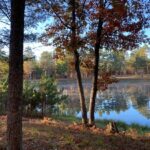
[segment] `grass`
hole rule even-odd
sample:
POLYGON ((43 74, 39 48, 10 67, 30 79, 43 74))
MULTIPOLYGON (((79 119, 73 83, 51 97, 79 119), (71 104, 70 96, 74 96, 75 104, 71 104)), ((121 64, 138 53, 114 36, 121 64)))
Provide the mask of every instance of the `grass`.
MULTIPOLYGON (((119 131, 127 131, 132 129, 136 130, 138 134, 142 135, 148 132, 150 132, 150 127, 146 126, 142 126, 138 124, 133 123, 130 125, 127 124, 123 122, 119 121, 115 121, 117 124, 117 128, 118 126, 119 131)), ((110 122, 114 120, 112 120, 97 120, 96 123, 99 127, 104 127, 110 122)))
MULTIPOLYGON (((132 130, 132 129, 137 131, 138 134, 142 135, 148 132, 150 132, 150 127, 146 126, 142 126, 138 124, 133 123, 129 125, 123 122, 119 121, 115 121, 117 124, 117 128, 118 126, 119 131, 125 131, 132 130)), ((70 123, 75 123, 73 122, 80 123, 81 121, 81 119, 74 116, 70 116, 65 115, 61 116, 53 116, 51 117, 57 120, 66 121, 70 123)), ((96 120, 96 126, 101 128, 105 128, 105 126, 110 122, 114 120, 96 120)))
MULTIPOLYGON (((149 150, 150 145, 150 141, 149 136, 143 135, 138 135, 134 136, 135 132, 136 131, 132 130, 133 134, 114 134, 105 133, 105 131, 101 128, 104 127, 108 122, 108 120, 100 121, 96 121, 97 126, 102 127, 100 128, 86 128, 79 124, 77 123, 81 123, 81 119, 73 117, 74 116, 53 116, 50 120, 48 124, 46 124, 40 119, 26 119, 23 123, 23 146, 24 150, 80 150, 135 150, 149 150)), ((6 145, 6 119, 2 121, 0 117, 0 150, 1 150, 1 147, 5 147, 6 145)), ((131 131, 130 130, 131 126, 127 126, 127 125, 120 122, 120 124, 118 121, 118 126, 124 130, 124 128, 125 128, 130 131, 130 132, 127 133, 131 133, 131 131)), ((146 131, 150 131, 149 129, 142 127, 142 130, 146 131)), ((140 127, 136 125, 131 125, 134 127, 139 129, 140 127)))

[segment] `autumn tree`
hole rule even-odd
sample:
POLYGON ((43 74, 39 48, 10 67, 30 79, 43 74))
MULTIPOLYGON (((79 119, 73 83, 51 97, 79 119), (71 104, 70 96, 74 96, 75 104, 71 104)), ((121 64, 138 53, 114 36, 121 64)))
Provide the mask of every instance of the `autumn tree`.
POLYGON ((48 26, 47 27, 45 35, 44 34, 42 38, 43 42, 51 44, 49 39, 52 38, 52 44, 57 47, 57 50, 61 50, 62 51, 61 55, 65 49, 66 50, 70 52, 71 52, 74 57, 74 67, 76 72, 80 99, 81 108, 83 123, 87 125, 87 113, 85 101, 84 91, 82 83, 82 78, 80 68, 80 54, 79 54, 81 50, 84 45, 84 28, 86 24, 84 20, 84 12, 85 4, 86 0, 66 0, 68 1, 60 0, 46 0, 41 7, 41 9, 48 12, 52 12, 52 16, 54 19, 52 24, 48 26))
POLYGON ((89 122, 92 126, 95 123, 94 118, 95 103, 96 95, 98 88, 98 83, 99 59, 100 49, 105 49, 107 50, 112 49, 117 51, 122 50, 132 50, 132 49, 137 47, 143 42, 148 42, 148 39, 144 33, 144 29, 148 27, 149 27, 148 19, 149 15, 148 9, 147 4, 148 6, 148 1, 139 0, 139 1, 117 0, 97 0, 93 1, 91 0, 87 6, 87 10, 89 17, 90 28, 88 33, 90 41, 89 46, 93 48, 95 56, 94 57, 95 60, 94 65, 94 69, 92 87, 91 95, 90 100, 89 113, 90 115, 89 122))
MULTIPOLYGON (((123 50, 123 51, 132 49, 139 46, 139 43, 147 42, 147 38, 144 33, 143 29, 149 27, 148 20, 149 15, 148 12, 148 6, 147 8, 148 1, 144 1, 142 0, 138 1, 116 0, 94 0, 69 0, 65 1, 63 0, 59 1, 55 0, 46 0, 44 4, 39 6, 41 10, 48 13, 52 11, 52 23, 47 26, 45 35, 42 36, 42 41, 49 44, 53 44, 63 55, 65 50, 70 51, 74 56, 74 63, 77 76, 80 97, 81 107, 83 121, 86 125, 87 121, 87 112, 85 103, 85 99, 80 68, 80 55, 83 50, 93 50, 92 54, 94 55, 93 78, 90 102, 89 110, 90 116, 89 122, 92 126, 95 122, 94 119, 95 101, 99 83, 99 61, 100 49, 114 50, 118 51, 123 50), (51 43, 50 37, 53 41, 51 43)), ((107 81, 108 75, 106 72, 106 80, 104 74, 102 78, 107 81)))
POLYGON ((24 29, 24 16, 25 4, 25 0, 12 0, 11 3, 11 32, 10 36, 9 63, 9 97, 8 104, 7 123, 7 136, 8 146, 8 150, 21 150, 22 148, 22 99, 23 79, 23 49, 24 29))

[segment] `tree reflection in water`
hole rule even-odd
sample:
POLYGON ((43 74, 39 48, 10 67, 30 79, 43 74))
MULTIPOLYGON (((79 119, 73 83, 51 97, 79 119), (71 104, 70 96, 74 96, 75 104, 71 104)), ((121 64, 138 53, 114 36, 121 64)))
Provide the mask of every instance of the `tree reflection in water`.
MULTIPOLYGON (((121 81, 117 83, 115 83, 109 86, 109 87, 106 91, 102 92, 100 90, 97 94, 97 97, 95 114, 99 114, 99 119, 105 113, 108 115, 113 113, 111 112, 115 112, 118 114, 123 113, 127 111, 130 111, 130 107, 136 111, 145 117, 145 118, 150 119, 150 84, 148 81, 140 80, 141 81, 135 80, 127 80, 125 81, 121 81)), ((69 99, 68 103, 63 111, 65 112, 65 114, 78 116, 76 115, 80 113, 80 106, 79 101, 78 90, 75 82, 70 84, 60 86, 64 88, 64 92, 68 95, 69 95, 69 99)), ((84 85, 85 93, 87 101, 86 100, 87 104, 88 105, 90 90, 90 82, 84 83, 84 85)), ((141 115, 137 116, 136 116, 138 120, 138 118, 141 115)))

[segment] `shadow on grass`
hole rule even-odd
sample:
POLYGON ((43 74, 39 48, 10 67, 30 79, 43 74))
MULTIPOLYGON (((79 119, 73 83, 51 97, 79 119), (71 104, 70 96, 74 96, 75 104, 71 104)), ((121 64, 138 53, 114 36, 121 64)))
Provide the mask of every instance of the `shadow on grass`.
MULTIPOLYGON (((150 146, 150 138, 145 136, 138 136, 134 134, 134 133, 130 135, 116 134, 109 134, 105 133, 103 129, 99 128, 83 128, 83 126, 77 123, 70 123, 76 120, 74 120, 71 116, 68 120, 65 117, 60 119, 59 116, 57 119, 53 120, 53 119, 47 124, 42 123, 40 119, 30 119, 24 122, 23 123, 23 146, 24 150, 78 150, 149 150, 150 146)), ((0 138, 1 140, 0 142, 4 148, 6 145, 2 143, 6 143, 5 132, 7 131, 3 131, 3 133, 0 133, 0 138)), ((1 127, 5 128, 6 123, 2 123, 1 127)), ((81 121, 80 120, 77 119, 76 121, 81 121)), ((0 148, 0 150, 4 150, 2 149, 0 148)))

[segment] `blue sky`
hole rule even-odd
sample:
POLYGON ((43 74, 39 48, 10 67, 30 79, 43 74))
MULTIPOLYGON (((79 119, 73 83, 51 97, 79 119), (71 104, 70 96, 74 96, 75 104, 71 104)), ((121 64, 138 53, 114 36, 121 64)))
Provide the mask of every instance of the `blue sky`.
MULTIPOLYGON (((35 54, 37 59, 39 59, 42 52, 45 51, 53 52, 54 48, 53 46, 45 46, 41 43, 37 41, 38 42, 26 43, 24 45, 24 49, 27 47, 32 47, 30 48, 34 50, 33 51, 35 54)), ((40 23, 37 28, 38 29, 33 29, 32 32, 35 32, 40 33, 44 32, 45 26, 44 28, 45 24, 42 24, 40 23)), ((10 27, 2 23, 0 23, 0 29, 7 28, 8 28, 10 27)), ((7 55, 9 50, 8 47, 4 47, 3 50, 6 51, 7 55)))
MULTIPOLYGON (((52 46, 45 46, 43 45, 39 42, 35 42, 31 43, 26 43, 24 44, 24 48, 29 47, 31 47, 32 48, 34 53, 35 53, 37 59, 39 59, 42 52, 45 51, 53 52, 54 51, 54 47, 52 46)), ((40 33, 44 32, 46 23, 42 24, 38 24, 40 25, 37 27, 38 28, 33 30, 39 33, 40 33)), ((148 35, 150 38, 150 29, 146 29, 145 31, 146 35, 148 35)), ((0 24, 0 28, 6 27, 5 26, 5 25, 1 23, 0 24)), ((8 51, 8 47, 5 47, 4 49, 7 53, 8 51)))
POLYGON ((150 37, 150 28, 145 30, 146 34, 150 37))

